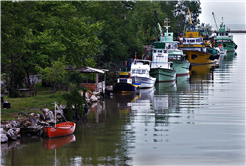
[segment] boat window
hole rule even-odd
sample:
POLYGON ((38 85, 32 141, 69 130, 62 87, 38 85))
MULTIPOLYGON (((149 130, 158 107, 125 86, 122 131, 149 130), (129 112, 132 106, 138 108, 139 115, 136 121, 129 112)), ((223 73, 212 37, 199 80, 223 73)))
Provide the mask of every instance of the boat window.
POLYGON ((142 74, 145 74, 146 70, 142 70, 142 74))
POLYGON ((137 70, 137 74, 141 74, 141 70, 137 70))
POLYGON ((156 53, 156 50, 152 51, 155 53, 156 53))
POLYGON ((167 50, 163 50, 163 53, 167 53, 167 50))
POLYGON ((196 42, 200 42, 200 39, 196 39, 196 42))
POLYGON ((193 39, 189 41, 192 42, 192 43, 196 41, 193 39))
POLYGON ((132 71, 132 74, 135 74, 136 72, 134 68, 132 71))
POLYGON ((162 53, 162 51, 160 50, 158 50, 158 53, 162 53))
POLYGON ((191 59, 193 59, 197 58, 197 55, 193 54, 191 55, 191 59))
POLYGON ((183 42, 186 42, 186 39, 183 39, 183 42))

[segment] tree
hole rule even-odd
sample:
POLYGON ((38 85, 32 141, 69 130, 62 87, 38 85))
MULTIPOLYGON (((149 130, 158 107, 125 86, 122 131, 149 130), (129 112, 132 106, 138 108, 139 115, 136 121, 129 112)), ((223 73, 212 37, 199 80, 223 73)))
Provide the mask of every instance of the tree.
POLYGON ((157 21, 156 16, 154 12, 157 11, 159 19, 162 22, 166 16, 160 9, 160 2, 137 2, 135 10, 131 11, 132 13, 131 21, 132 31, 134 32, 134 36, 140 39, 141 39, 142 44, 149 44, 147 43, 146 42, 146 34, 145 36, 144 32, 147 32, 148 36, 154 36, 154 29, 153 22, 157 23, 157 21))
POLYGON ((2 48, 2 54, 1 59, 2 70, 8 74, 10 78, 10 83, 9 90, 13 97, 15 88, 16 90, 17 74, 14 70, 18 67, 24 71, 29 79, 30 72, 35 72, 35 65, 37 64, 44 68, 49 67, 52 61, 56 60, 66 54, 66 61, 71 65, 76 64, 77 66, 81 66, 84 58, 89 54, 94 54, 98 51, 97 48, 101 41, 98 38, 95 32, 99 30, 102 24, 101 22, 90 23, 90 17, 85 17, 81 11, 82 8, 89 8, 95 4, 88 2, 55 2, 35 1, 31 2, 27 1, 13 2, 9 1, 1 3, 2 11, 1 9, 2 27, 1 31, 2 41, 1 40, 2 48))
POLYGON ((20 3, 14 3, 11 1, 0 1, 0 12, 1 10, 0 17, 1 21, 0 32, 1 37, 0 40, 0 53, 1 51, 0 59, 0 63, 3 69, 9 78, 8 88, 10 97, 15 97, 17 93, 16 94, 17 85, 22 84, 21 82, 25 77, 21 63, 23 56, 22 56, 25 52, 25 45, 28 34, 28 30, 26 27, 27 23, 25 19, 23 18, 22 14, 25 15, 28 10, 20 3))
POLYGON ((63 82, 66 81, 65 75, 66 77, 67 71, 65 69, 66 65, 65 60, 65 56, 64 56, 60 59, 59 57, 57 61, 53 61, 52 63, 52 67, 48 67, 44 68, 44 69, 39 66, 36 66, 36 68, 41 74, 43 80, 47 82, 54 82, 54 88, 55 90, 55 86, 58 85, 60 91, 60 87, 63 82))
POLYGON ((100 41, 94 33, 100 29, 101 23, 99 22, 91 23, 89 22, 90 18, 88 17, 84 17, 81 12, 81 6, 86 5, 88 8, 92 3, 72 2, 43 2, 39 1, 37 5, 37 9, 38 8, 34 22, 36 22, 34 25, 33 34, 35 34, 32 45, 35 49, 31 49, 30 51, 44 57, 40 60, 42 60, 39 64, 45 67, 50 63, 51 59, 56 59, 62 56, 62 55, 66 55, 66 61, 70 64, 76 64, 76 66, 82 66, 84 58, 89 54, 95 54, 97 51, 97 47, 100 43, 100 41))
POLYGON ((189 22, 187 17, 189 17, 188 14, 188 6, 190 11, 192 20, 194 21, 194 25, 196 25, 200 23, 200 22, 198 19, 198 17, 201 12, 200 1, 198 0, 191 0, 187 1, 185 0, 182 0, 178 1, 171 1, 161 2, 161 9, 167 13, 168 17, 171 18, 170 26, 171 26, 170 30, 178 33, 183 32, 184 28, 188 23, 189 22))
POLYGON ((76 112, 77 116, 78 117, 82 117, 83 115, 84 108, 83 107, 83 102, 84 104, 83 97, 80 93, 78 87, 72 84, 71 83, 69 87, 70 91, 69 93, 64 93, 63 96, 64 100, 66 100, 67 104, 66 102, 66 107, 68 110, 68 116, 70 121, 74 120, 73 119, 73 106, 76 112))

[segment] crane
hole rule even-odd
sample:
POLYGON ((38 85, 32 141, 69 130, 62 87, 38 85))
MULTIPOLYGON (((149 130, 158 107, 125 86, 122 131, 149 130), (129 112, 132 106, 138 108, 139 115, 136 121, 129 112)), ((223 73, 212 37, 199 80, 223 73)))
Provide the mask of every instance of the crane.
POLYGON ((217 31, 218 31, 218 28, 216 20, 214 14, 214 12, 212 12, 212 13, 215 23, 217 31))
POLYGON ((190 23, 191 25, 192 23, 190 11, 188 6, 187 9, 188 7, 188 11, 190 23))

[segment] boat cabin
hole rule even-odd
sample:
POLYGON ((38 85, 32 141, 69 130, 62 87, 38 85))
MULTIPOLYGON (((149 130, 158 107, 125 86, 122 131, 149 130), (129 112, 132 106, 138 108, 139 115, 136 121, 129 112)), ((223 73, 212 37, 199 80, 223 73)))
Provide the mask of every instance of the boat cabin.
POLYGON ((130 70, 131 77, 135 77, 133 76, 139 75, 137 76, 142 75, 143 77, 145 76, 149 76, 150 67, 151 61, 149 60, 145 60, 135 59, 132 63, 131 68, 131 72, 130 70))
POLYGON ((199 45, 203 44, 203 38, 194 38, 196 37, 193 38, 185 37, 180 39, 182 44, 187 45, 199 45))
POLYGON ((118 78, 117 81, 117 83, 125 83, 132 84, 133 80, 132 82, 132 78, 118 78))
POLYGON ((155 49, 157 48, 153 49, 152 54, 152 59, 151 68, 161 68, 170 69, 172 62, 169 62, 168 57, 168 50, 166 49, 155 49))

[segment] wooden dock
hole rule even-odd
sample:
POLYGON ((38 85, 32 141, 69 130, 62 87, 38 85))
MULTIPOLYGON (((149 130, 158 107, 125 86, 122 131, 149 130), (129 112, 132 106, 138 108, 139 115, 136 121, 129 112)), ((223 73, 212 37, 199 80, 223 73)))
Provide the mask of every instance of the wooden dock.
MULTIPOLYGON (((230 30, 229 33, 246 33, 246 30, 230 30)), ((216 30, 212 31, 214 33, 217 31, 214 31, 216 30)))
POLYGON ((230 30, 229 34, 230 33, 246 33, 246 30, 230 30))

